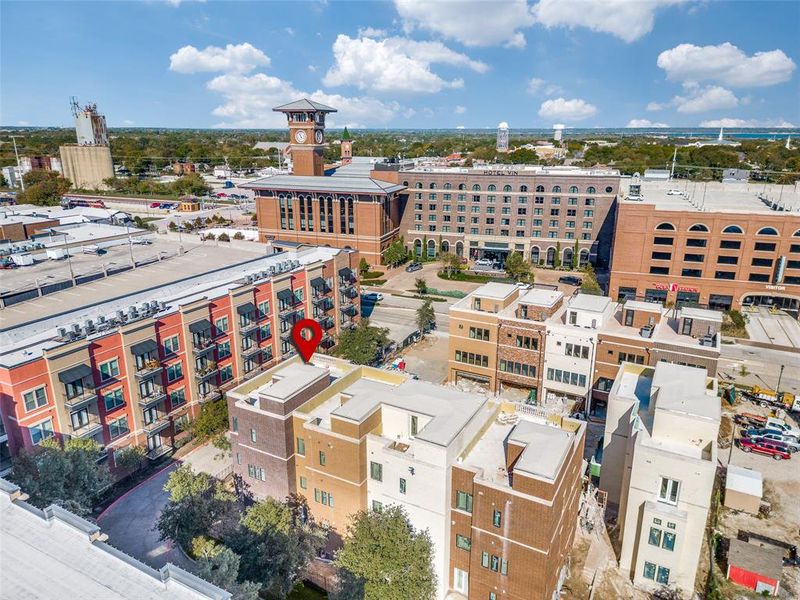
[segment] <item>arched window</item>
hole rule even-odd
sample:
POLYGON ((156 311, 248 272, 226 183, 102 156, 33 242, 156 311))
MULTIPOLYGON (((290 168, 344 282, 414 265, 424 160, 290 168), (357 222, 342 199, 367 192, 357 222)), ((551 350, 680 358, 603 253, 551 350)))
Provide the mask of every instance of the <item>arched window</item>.
POLYGON ((579 266, 582 267, 586 265, 589 261, 590 253, 588 249, 585 248, 580 250, 579 257, 579 266))
POLYGON ((509 185, 505 185, 503 189, 504 192, 510 192, 512 191, 512 187, 509 185))
POLYGON ((778 232, 775 228, 771 227, 762 227, 757 233, 757 235, 762 235, 777 236, 778 232))
POLYGON ((458 185, 458 190, 464 190, 466 189, 466 185, 462 183, 458 185))
POLYGON ((429 189, 435 189, 437 188, 437 184, 435 182, 431 182, 429 185, 429 189))
POLYGON ((800 237, 800 229, 798 229, 798 230, 794 232, 793 237, 800 237))
POLYGON ((608 186, 605 188, 605 192, 607 193, 611 193, 613 191, 613 187, 612 186, 608 186))
POLYGON ((415 256, 421 256, 422 252, 422 241, 419 239, 415 239, 414 242, 414 252, 415 256))
POLYGON ((405 187, 408 187, 408 181, 403 181, 402 185, 405 187))
POLYGON ((450 244, 448 241, 444 240, 441 244, 441 248, 442 252, 449 252, 450 250, 450 244))
POLYGON ((533 246, 531 249, 530 253, 531 257, 531 261, 534 265, 538 265, 540 260, 540 248, 537 246, 533 246))
POLYGON ((528 192, 528 187, 525 185, 521 185, 520 188, 520 192, 528 192))
POLYGON ((496 185, 494 184, 490 184, 487 189, 489 191, 496 191, 496 185))
POLYGON ((562 265, 568 267, 572 267, 573 253, 573 248, 565 248, 562 253, 563 256, 562 261, 562 265))
POLYGON ((676 228, 673 224, 666 222, 662 223, 661 223, 656 226, 656 230, 664 230, 675 231, 676 228))
POLYGON ((417 182, 416 184, 415 182, 415 188, 418 189, 422 189, 422 187, 423 187, 421 182, 417 182))
POLYGON ((462 257, 463 255, 463 242, 459 241, 457 241, 455 247, 457 256, 462 257))
POLYGON ((696 223, 691 226, 688 230, 688 231, 693 232, 708 232, 709 228, 704 224, 700 223, 696 223))
POLYGON ((589 186, 587 189, 587 194, 595 194, 596 192, 596 188, 592 186, 589 186))
POLYGON ((475 183, 472 187, 472 191, 480 191, 480 185, 476 184, 475 183))
POLYGON ((540 185, 539 185, 537 186, 536 187, 536 192, 544 192, 545 190, 544 186, 540 185))
POLYGON ((443 187, 444 187, 444 189, 448 190, 452 189, 452 187, 451 183, 447 182, 449 183, 445 183, 443 187))
POLYGON ((548 266, 553 266, 555 261, 556 249, 553 247, 549 247, 546 252, 546 263, 544 263, 548 266))
POLYGON ((432 258, 436 256, 436 244, 434 240, 428 240, 427 249, 427 256, 428 258, 432 258))
POLYGON ((569 189, 569 193, 578 193, 578 187, 576 186, 571 186, 569 189))
POLYGON ((560 193, 561 191, 561 187, 557 185, 552 187, 552 193, 560 193))
POLYGON ((729 234, 743 234, 743 231, 741 227, 737 225, 729 225, 722 230, 722 233, 729 234))

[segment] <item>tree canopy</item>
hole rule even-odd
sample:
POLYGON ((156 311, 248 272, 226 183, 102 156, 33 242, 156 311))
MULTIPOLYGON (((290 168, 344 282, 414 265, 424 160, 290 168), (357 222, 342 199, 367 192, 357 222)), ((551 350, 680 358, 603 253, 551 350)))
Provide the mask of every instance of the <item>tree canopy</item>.
POLYGON ((424 333, 434 327, 436 323, 436 318, 435 313, 431 299, 426 299, 416 312, 416 319, 417 325, 421 333, 424 333))
POLYGON ((517 281, 533 281, 533 274, 531 264, 523 258, 521 254, 517 252, 513 252, 506 258, 505 269, 508 276, 517 281))
POLYGON ((30 496, 30 502, 35 506, 42 508, 54 503, 82 516, 91 512, 94 500, 101 491, 111 484, 112 478, 106 465, 97 463, 100 447, 94 440, 77 438, 67 439, 62 447, 57 440, 50 438, 32 450, 25 450, 12 460, 12 470, 11 479, 26 493, 30 496))
POLYGON ((345 537, 343 546, 337 555, 335 563, 338 569, 340 587, 330 596, 334 600, 430 600, 436 594, 436 575, 432 566, 433 546, 428 531, 414 531, 403 508, 399 506, 388 506, 379 511, 360 511, 353 516, 345 537))
POLYGON ((355 327, 344 331, 339 335, 337 346, 333 349, 333 354, 357 364, 368 364, 375 360, 381 350, 389 344, 388 329, 370 326, 367 318, 362 318, 355 327))
POLYGON ((250 581, 239 582, 240 557, 227 547, 219 547, 216 552, 208 556, 201 557, 198 561, 198 576, 211 583, 228 591, 232 594, 232 600, 259 600, 259 593, 260 585, 250 581))
POLYGON ((406 261, 408 257, 408 255, 402 236, 401 238, 391 243, 384 252, 384 264, 391 266, 395 266, 406 261))
POLYGON ((71 184, 68 180, 62 177, 56 172, 37 169, 28 172, 23 175, 23 181, 25 185, 25 190, 18 193, 17 201, 20 205, 25 203, 40 206, 56 206, 60 204, 63 195, 69 191, 71 184))

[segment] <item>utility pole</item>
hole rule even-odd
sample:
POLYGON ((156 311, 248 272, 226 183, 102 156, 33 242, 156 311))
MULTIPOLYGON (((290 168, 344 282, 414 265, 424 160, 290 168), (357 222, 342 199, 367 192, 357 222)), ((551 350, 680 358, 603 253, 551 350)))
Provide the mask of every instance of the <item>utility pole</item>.
POLYGON ((12 140, 15 154, 17 163, 17 168, 20 175, 20 181, 21 189, 23 192, 25 191, 24 182, 21 169, 20 160, 17 148, 16 141, 17 136, 21 138, 25 136, 19 136, 11 135, 9 136, 12 140))
POLYGON ((776 388, 776 398, 780 399, 779 398, 781 381, 785 366, 786 365, 781 365, 780 370, 779 376, 776 388))

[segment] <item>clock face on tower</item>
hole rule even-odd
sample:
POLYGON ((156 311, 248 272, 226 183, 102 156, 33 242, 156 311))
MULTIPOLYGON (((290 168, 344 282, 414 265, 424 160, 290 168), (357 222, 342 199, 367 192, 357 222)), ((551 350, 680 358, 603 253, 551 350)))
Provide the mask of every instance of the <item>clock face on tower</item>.
POLYGON ((298 130, 295 134, 295 141, 299 143, 305 143, 307 136, 305 131, 303 130, 298 130))
POLYGON ((322 131, 318 130, 315 133, 315 140, 317 144, 321 144, 323 141, 323 135, 322 131))

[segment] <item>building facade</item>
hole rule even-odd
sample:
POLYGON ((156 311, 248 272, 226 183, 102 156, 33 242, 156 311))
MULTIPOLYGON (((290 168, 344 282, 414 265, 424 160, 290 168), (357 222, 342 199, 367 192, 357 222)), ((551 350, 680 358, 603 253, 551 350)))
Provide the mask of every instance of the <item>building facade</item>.
POLYGON ((716 380, 708 377, 704 369, 664 363, 660 363, 654 368, 626 363, 620 366, 618 376, 610 392, 603 447, 600 487, 608 493, 608 508, 617 513, 621 536, 620 567, 638 587, 651 591, 664 587, 672 588, 685 597, 693 596, 696 574, 706 528, 717 464, 717 439, 721 412, 719 399, 716 394, 716 380))
POLYGON ((296 353, 290 337, 293 323, 305 317, 317 319, 324 332, 322 348, 330 348, 337 332, 356 323, 360 311, 356 277, 358 254, 353 252, 321 248, 260 258, 186 279, 173 276, 169 283, 61 314, 44 315, 30 305, 23 312, 30 316, 10 323, 3 331, 0 352, 0 407, 10 455, 50 437, 93 437, 106 451, 133 444, 145 446, 152 460, 169 452, 202 402, 220 398, 220 392, 296 353))
POLYGON ((74 188, 85 189, 106 189, 105 179, 114 177, 113 163, 109 146, 75 145, 66 145, 59 148, 62 167, 64 177, 69 180, 74 188))
POLYGON ((580 472, 585 424, 567 419, 551 420, 515 405, 498 405, 481 396, 414 380, 404 374, 354 365, 341 360, 316 354, 307 365, 294 358, 228 392, 234 468, 259 496, 283 497, 290 492, 304 495, 315 518, 332 526, 332 545, 338 545, 351 515, 361 510, 377 510, 394 503, 404 507, 415 529, 427 529, 433 542, 433 565, 437 578, 437 599, 455 591, 470 599, 485 599, 491 589, 499 598, 551 598, 563 579, 563 568, 574 530, 580 492, 580 472), (515 448, 506 456, 502 450, 506 437, 515 448), (544 448, 549 448, 546 461, 535 465, 544 448))
POLYGON ((800 193, 797 186, 769 186, 744 183, 712 183, 704 184, 640 182, 631 179, 626 185, 625 199, 619 202, 609 294, 613 299, 633 298, 673 305, 698 305, 720 310, 739 309, 748 304, 779 306, 797 316, 800 308, 800 193))

